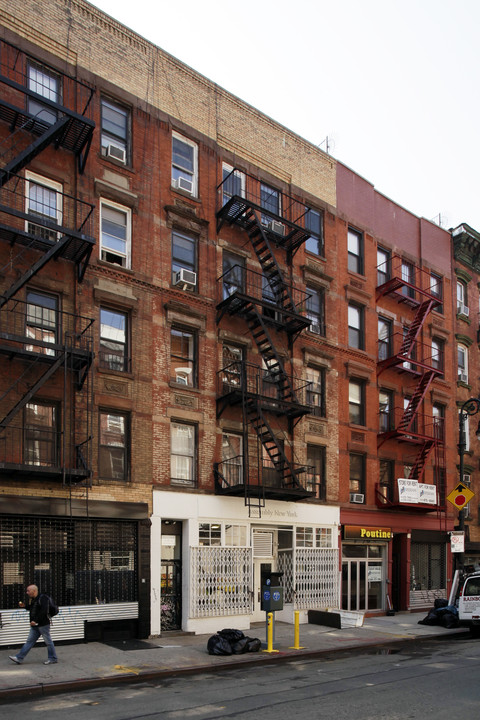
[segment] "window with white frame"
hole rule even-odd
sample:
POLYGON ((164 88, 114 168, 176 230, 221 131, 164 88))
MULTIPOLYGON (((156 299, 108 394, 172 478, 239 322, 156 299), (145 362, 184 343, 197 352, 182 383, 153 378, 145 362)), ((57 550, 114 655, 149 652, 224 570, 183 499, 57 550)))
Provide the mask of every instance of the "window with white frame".
POLYGON ((362 233, 350 228, 348 230, 348 270, 359 274, 363 274, 363 237, 362 233))
POLYGON ((55 355, 55 348, 52 346, 58 341, 58 297, 56 296, 38 292, 34 290, 27 290, 26 297, 27 304, 26 313, 25 328, 26 336, 32 339, 32 344, 25 345, 25 349, 30 352, 37 352, 46 355, 55 355))
POLYGON ((195 426, 186 423, 176 422, 171 422, 171 484, 194 487, 196 483, 196 431, 195 426))
POLYGON ((222 543, 222 528, 220 523, 199 523, 199 546, 220 546, 222 543))
POLYGON ((119 204, 102 200, 100 204, 100 256, 102 260, 114 264, 127 268, 131 268, 131 210, 119 204))
POLYGON ((363 350, 365 346, 364 327, 364 308, 353 303, 349 303, 348 308, 348 343, 350 347, 363 350))
POLYGON ((404 296, 411 298, 415 298, 415 266, 407 260, 403 259, 401 265, 401 275, 402 279, 406 284, 403 286, 401 291, 404 296))
POLYGON ((468 383, 468 350, 466 346, 459 344, 457 346, 457 350, 458 366, 457 370, 458 376, 458 381, 461 382, 468 383))
POLYGON ((198 239, 177 230, 172 230, 172 282, 175 286, 187 291, 196 291, 198 278, 197 271, 197 255, 198 239))
POLYGON ((128 109, 111 100, 106 98, 101 98, 101 148, 102 154, 110 158, 124 163, 128 162, 129 148, 129 136, 130 114, 128 109))
POLYGON ((243 435, 236 433, 223 432, 222 437, 222 452, 221 473, 229 487, 243 484, 244 480, 243 475, 243 435))
POLYGON ((325 292, 324 288, 317 288, 307 287, 306 314, 311 323, 308 329, 309 331, 318 335, 325 336, 325 292))
POLYGON ((312 413, 320 417, 325 417, 326 413, 326 404, 325 400, 326 386, 326 373, 325 368, 306 367, 306 379, 309 384, 306 390, 306 398, 307 402, 312 408, 312 413))
POLYGON ((301 526, 296 526, 296 547, 301 548, 333 548, 333 535, 332 528, 301 526))
POLYGON ((309 231, 310 235, 305 242, 305 250, 320 257, 324 257, 324 246, 323 223, 323 214, 320 212, 311 208, 306 208, 305 219, 305 229, 309 231))
MULTIPOLYGON (((28 89, 34 92, 42 97, 55 103, 61 103, 61 80, 59 75, 43 64, 33 61, 29 61, 27 69, 27 83, 28 89)), ((28 112, 33 115, 39 120, 49 125, 53 124, 57 121, 58 115, 56 109, 40 101, 33 97, 28 96, 28 112)))
POLYGON ((432 363, 432 367, 438 370, 443 370, 444 346, 444 341, 439 338, 432 338, 431 347, 432 357, 431 359, 432 363))
POLYGON ((443 278, 432 271, 430 274, 430 291, 431 295, 435 297, 439 302, 439 303, 434 309, 436 312, 443 313, 443 278))
POLYGON ((99 476, 104 479, 117 480, 128 480, 129 466, 129 418, 128 414, 115 411, 100 411, 99 418, 99 476))
POLYGON ((223 206, 234 196, 245 197, 245 174, 242 172, 223 162, 222 167, 222 188, 223 206))
POLYGON ((457 291, 457 313, 465 316, 469 315, 468 301, 467 294, 467 288, 465 283, 461 281, 457 281, 456 287, 457 291))
POLYGON ((58 230, 52 229, 52 225, 61 227, 63 215, 63 205, 62 184, 31 172, 27 171, 25 175, 25 188, 26 212, 31 219, 26 222, 26 229, 28 233, 44 240, 56 242, 61 235, 58 230))
POLYGON ((225 533, 224 544, 227 546, 242 547, 246 547, 247 543, 247 529, 245 525, 225 524, 224 527, 224 535, 225 533))
POLYGON ((174 132, 172 135, 172 186, 176 189, 181 190, 193 196, 197 196, 198 178, 198 148, 197 144, 174 132))
POLYGON ((380 286, 387 282, 390 278, 391 272, 391 255, 390 251, 380 247, 377 247, 377 286, 380 286))
POLYGON ((99 363, 101 367, 117 371, 124 372, 129 370, 128 339, 128 314, 110 308, 100 307, 100 333, 99 356, 99 363))

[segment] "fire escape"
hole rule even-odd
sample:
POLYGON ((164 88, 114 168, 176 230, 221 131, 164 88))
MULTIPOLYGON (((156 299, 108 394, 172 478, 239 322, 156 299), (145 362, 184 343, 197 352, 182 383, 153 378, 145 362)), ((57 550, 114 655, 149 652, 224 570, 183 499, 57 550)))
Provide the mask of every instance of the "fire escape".
MULTIPOLYGON (((378 447, 390 440, 408 444, 417 449, 413 455, 408 479, 423 483, 426 464, 433 453, 436 485, 441 485, 444 480, 446 466, 443 418, 426 415, 422 410, 424 398, 433 381, 443 375, 443 361, 436 350, 422 341, 424 325, 429 313, 442 302, 431 284, 430 274, 396 256, 377 269, 379 284, 376 289, 377 299, 387 296, 393 297, 399 304, 409 307, 413 315, 410 324, 403 329, 403 333, 395 333, 390 337, 379 341, 379 354, 377 366, 377 375, 388 369, 409 376, 414 383, 402 407, 391 408, 380 420, 378 447)), ((376 488, 376 500, 379 507, 392 507, 414 509, 426 511, 439 510, 442 503, 441 494, 438 487, 435 504, 430 500, 416 504, 402 501, 397 487, 392 488, 390 494, 386 494, 385 488, 378 484, 376 488)))
MULTIPOLYGON (((1 254, 0 331, 0 360, 2 367, 0 390, 0 473, 10 477, 55 479, 71 484, 89 481, 91 474, 92 404, 93 384, 89 373, 93 358, 92 320, 63 311, 56 296, 29 288, 29 283, 46 269, 59 269, 53 261, 61 259, 73 263, 78 281, 82 281, 93 247, 93 206, 62 192, 62 187, 29 171, 31 162, 49 147, 64 155, 65 165, 74 157, 78 172, 83 173, 95 126, 89 115, 93 90, 69 75, 57 71, 0 39, 0 250, 1 254), (57 403, 37 399, 54 386, 63 396, 57 403)), ((69 277, 64 277, 65 285, 75 285, 69 277)))
POLYGON ((243 432, 241 456, 215 464, 214 473, 217 494, 243 495, 250 514, 257 511, 259 515, 266 499, 297 500, 315 495, 315 489, 312 469, 295 462, 294 429, 299 419, 312 410, 308 402, 309 383, 295 378, 289 370, 294 340, 311 324, 305 313, 307 294, 289 283, 277 257, 284 256, 290 266, 295 253, 310 234, 305 225, 306 207, 288 196, 268 188, 255 178, 233 170, 218 188, 217 232, 225 224, 238 227, 247 234, 261 269, 259 273, 238 264, 230 268, 218 279, 219 300, 217 307, 217 324, 226 314, 244 319, 257 348, 261 366, 237 359, 220 370, 217 377, 217 417, 221 416, 229 406, 241 407, 243 432), (249 426, 257 440, 255 449, 249 450, 249 426))

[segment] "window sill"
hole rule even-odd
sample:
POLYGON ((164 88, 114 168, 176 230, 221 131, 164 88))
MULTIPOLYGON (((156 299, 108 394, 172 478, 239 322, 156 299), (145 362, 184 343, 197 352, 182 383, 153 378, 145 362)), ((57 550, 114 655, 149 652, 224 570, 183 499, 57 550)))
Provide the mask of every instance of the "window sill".
POLYGON ((134 374, 130 372, 114 370, 97 365, 97 373, 103 375, 107 375, 116 377, 120 378, 124 378, 134 380, 134 374))
POLYGON ((109 262, 98 257, 96 260, 97 265, 108 268, 112 270, 120 272, 133 276, 135 272, 130 268, 128 268, 116 263, 109 262))
POLYGON ((192 392, 196 394, 200 394, 200 390, 198 387, 188 386, 181 383, 177 383, 177 382, 173 380, 169 380, 169 385, 172 389, 192 392))
POLYGON ((134 175, 135 172, 132 165, 130 161, 124 163, 112 157, 109 157, 100 151, 97 156, 109 166, 114 166, 117 168, 126 170, 134 175))

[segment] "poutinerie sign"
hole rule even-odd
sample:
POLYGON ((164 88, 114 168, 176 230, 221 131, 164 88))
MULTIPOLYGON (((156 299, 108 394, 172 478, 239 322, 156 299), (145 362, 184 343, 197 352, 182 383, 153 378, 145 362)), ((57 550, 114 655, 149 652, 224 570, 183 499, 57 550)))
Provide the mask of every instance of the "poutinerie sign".
POLYGON ((388 528, 367 527, 361 526, 351 526, 345 525, 343 531, 343 539, 360 539, 369 541, 372 540, 391 540, 393 536, 392 530, 388 528))

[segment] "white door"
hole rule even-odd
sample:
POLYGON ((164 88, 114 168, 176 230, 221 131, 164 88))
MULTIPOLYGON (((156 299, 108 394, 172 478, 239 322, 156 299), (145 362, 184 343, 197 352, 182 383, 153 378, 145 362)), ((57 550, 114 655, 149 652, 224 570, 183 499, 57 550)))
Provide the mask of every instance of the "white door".
POLYGON ((260 530, 254 529, 252 536, 253 558, 253 578, 254 596, 252 622, 259 622, 265 620, 265 612, 261 608, 261 595, 262 587, 270 573, 276 569, 276 559, 274 555, 275 549, 275 530, 260 530))

